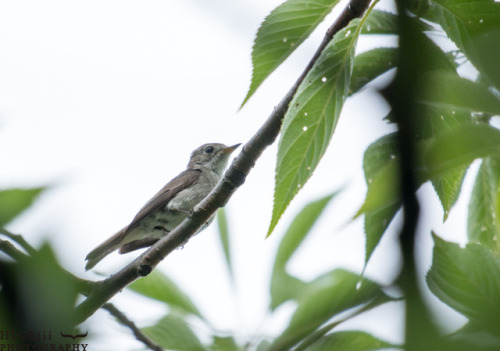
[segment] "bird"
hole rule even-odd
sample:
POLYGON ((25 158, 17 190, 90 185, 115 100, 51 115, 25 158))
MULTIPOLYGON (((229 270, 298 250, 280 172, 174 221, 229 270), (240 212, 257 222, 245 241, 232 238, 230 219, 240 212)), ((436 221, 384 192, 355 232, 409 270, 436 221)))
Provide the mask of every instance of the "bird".
MULTIPOLYGON (((129 224, 91 251, 85 258, 86 262, 85 270, 91 269, 106 256, 116 250, 121 254, 127 253, 135 250, 151 246, 171 231, 185 219, 197 204, 203 200, 219 182, 227 165, 230 155, 240 144, 229 146, 219 143, 206 143, 195 149, 192 153, 186 169, 177 176, 171 180, 144 205, 129 224)), ((213 219, 213 215, 206 224, 200 230, 204 229, 213 219)))

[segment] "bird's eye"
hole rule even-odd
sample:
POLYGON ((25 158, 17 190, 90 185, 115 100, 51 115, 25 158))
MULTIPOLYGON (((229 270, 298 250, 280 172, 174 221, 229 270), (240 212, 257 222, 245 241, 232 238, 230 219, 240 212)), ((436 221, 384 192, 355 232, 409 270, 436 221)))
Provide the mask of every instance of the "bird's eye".
POLYGON ((207 146, 205 149, 205 152, 208 153, 212 153, 214 150, 215 149, 211 146, 207 146))

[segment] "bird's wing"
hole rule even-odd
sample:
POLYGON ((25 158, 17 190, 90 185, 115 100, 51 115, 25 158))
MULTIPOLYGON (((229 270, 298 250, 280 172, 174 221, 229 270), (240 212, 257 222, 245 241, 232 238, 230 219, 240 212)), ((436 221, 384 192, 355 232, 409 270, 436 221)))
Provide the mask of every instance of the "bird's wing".
POLYGON ((125 229, 122 234, 124 236, 133 229, 145 218, 160 208, 164 206, 182 190, 194 184, 199 178, 201 174, 201 170, 194 169, 196 170, 186 170, 184 171, 174 178, 168 183, 150 200, 146 204, 137 214, 129 225, 125 229))

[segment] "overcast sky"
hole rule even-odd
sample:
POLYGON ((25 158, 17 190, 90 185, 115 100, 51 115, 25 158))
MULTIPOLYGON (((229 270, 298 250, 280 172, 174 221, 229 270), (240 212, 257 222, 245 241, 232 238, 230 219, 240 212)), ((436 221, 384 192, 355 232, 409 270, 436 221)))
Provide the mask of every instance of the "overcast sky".
MULTIPOLYGON (((91 249, 128 223, 147 200, 169 180, 185 168, 191 151, 205 142, 221 142, 229 145, 247 141, 264 121, 306 64, 332 17, 280 68, 274 73, 242 110, 238 111, 250 82, 251 72, 250 54, 255 34, 261 21, 280 1, 275 0, 153 1, 50 1, 0 1, 0 188, 51 185, 51 187, 30 210, 8 227, 36 245, 49 240, 63 265, 76 274, 88 278, 99 278, 94 272, 84 272, 84 258, 91 249)), ((159 267, 186 291, 219 330, 234 330, 240 336, 280 332, 293 309, 292 305, 284 306, 274 319, 265 318, 270 270, 277 245, 291 219, 307 202, 343 187, 344 191, 331 203, 312 235, 291 262, 289 270, 305 280, 339 266, 359 273, 363 267, 364 243, 362 220, 349 222, 362 202, 365 188, 361 166, 363 151, 369 144, 393 129, 380 120, 388 111, 387 105, 373 90, 369 89, 349 100, 345 107, 329 150, 314 175, 294 201, 271 237, 264 241, 271 215, 276 144, 266 151, 241 189, 236 192, 227 207, 232 233, 232 246, 237 280, 236 299, 230 284, 214 225, 168 257, 159 267)), ((442 212, 430 186, 424 186, 421 196, 426 198, 420 244, 423 272, 430 263, 430 228, 434 229, 445 238, 464 243, 466 197, 448 218, 456 227, 441 227, 442 212)), ((389 284, 398 272, 400 260, 395 233, 393 229, 376 250, 366 274, 381 283, 389 284)), ((398 314, 398 306, 390 305, 381 313, 373 313, 344 327, 361 326, 393 341, 401 341, 402 316, 398 314)), ((132 318, 142 325, 151 323, 166 311, 126 291, 112 300, 132 318)), ((104 312, 98 312, 85 326, 98 341, 93 349, 110 349, 122 329, 104 312)), ((137 255, 112 254, 94 269, 105 274, 114 273, 137 255)), ((451 326, 458 326, 464 319, 441 308, 451 326)), ((360 51, 381 43, 374 36, 360 41, 360 51)), ((140 346, 131 336, 119 339, 130 349, 140 346)))

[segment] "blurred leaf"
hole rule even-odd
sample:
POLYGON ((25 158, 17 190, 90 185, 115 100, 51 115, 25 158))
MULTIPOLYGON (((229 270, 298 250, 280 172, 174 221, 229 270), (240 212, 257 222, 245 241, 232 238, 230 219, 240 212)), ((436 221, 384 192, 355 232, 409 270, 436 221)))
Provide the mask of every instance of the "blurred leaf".
POLYGON ((500 323, 500 276, 500 260, 491 253, 486 247, 476 244, 469 244, 464 248, 460 248, 457 244, 446 242, 434 234, 434 245, 432 266, 427 275, 427 282, 430 289, 442 302, 478 323, 488 330, 497 330, 500 323))
POLYGON ((358 275, 342 270, 334 270, 318 278, 309 285, 309 289, 300 298, 298 302, 298 306, 287 328, 279 337, 275 339, 271 347, 273 351, 284 350, 288 350, 294 345, 308 335, 313 332, 326 321, 340 313, 350 308, 369 302, 381 294, 379 286, 370 280, 364 279, 358 275))
MULTIPOLYGON (((418 113, 420 117, 419 124, 421 137, 431 140, 435 137, 443 134, 455 128, 473 124, 471 112, 456 110, 447 106, 442 106, 438 107, 423 104, 418 106, 419 110, 418 113)), ((471 162, 465 164, 431 178, 431 182, 441 202, 444 211, 443 222, 447 219, 452 207, 458 199, 466 172, 471 162)))
POLYGON ((307 349, 309 351, 329 351, 334 350, 365 351, 371 351, 396 347, 399 347, 379 339, 367 333, 360 331, 341 331, 328 334, 320 339, 307 349))
POLYGON ((399 153, 398 148, 397 135, 393 133, 380 138, 369 146, 364 153, 363 168, 368 189, 365 201, 358 214, 364 213, 364 226, 366 238, 365 261, 365 267, 382 236, 400 207, 399 194, 399 182, 397 177, 398 171, 399 153), (380 203, 380 199, 387 200, 391 198, 394 200, 386 203, 380 203))
POLYGON ((231 262, 231 258, 229 238, 229 231, 227 218, 225 208, 220 208, 217 213, 217 226, 224 254, 229 272, 232 279, 234 279, 232 266, 231 262))
MULTIPOLYGON (((391 34, 396 35, 399 33, 398 20, 397 15, 393 13, 388 12, 379 10, 373 10, 367 17, 365 22, 362 28, 361 34, 391 34)), ((412 23, 421 31, 429 31, 433 28, 427 24, 416 18, 412 19, 412 23)))
POLYGON ((13 285, 16 289, 15 293, 17 305, 13 306, 16 313, 22 324, 23 330, 52 330, 52 343, 62 342, 67 344, 67 340, 62 340, 58 332, 73 333, 75 329, 73 312, 75 307, 78 291, 75 280, 60 266, 52 250, 48 244, 44 244, 38 251, 32 252, 30 256, 18 262, 18 264, 12 266, 14 271, 11 276, 14 280, 13 285))
POLYGON ((236 343, 233 337, 224 337, 214 336, 214 338, 212 346, 211 346, 210 350, 217 351, 238 351, 242 349, 236 344, 236 343))
POLYGON ((430 5, 429 12, 433 20, 439 23, 448 36, 467 57, 478 70, 487 77, 491 77, 492 81, 500 88, 500 74, 498 68, 498 62, 500 62, 500 51, 496 49, 500 38, 500 3, 488 0, 471 0, 467 1, 437 0, 432 0, 427 3, 430 5))
POLYGON ((500 115, 500 99, 482 85, 460 77, 454 73, 439 71, 434 71, 423 76, 422 79, 425 83, 425 87, 419 90, 419 96, 416 98, 422 102, 440 107, 447 106, 451 108, 473 112, 482 112, 494 115, 500 115))
POLYGON ((397 34, 399 30, 398 27, 398 22, 397 15, 393 13, 388 12, 379 10, 373 10, 366 18, 361 30, 361 34, 397 34))
POLYGON ((397 65, 397 48, 377 48, 360 54, 355 57, 350 86, 349 94, 351 95, 357 92, 369 82, 386 72, 397 65))
POLYGON ((271 295, 271 300, 270 309, 273 310, 286 301, 291 299, 295 300, 304 293, 307 287, 307 283, 297 278, 290 275, 284 271, 274 271, 271 280, 271 285, 270 289, 271 295))
MULTIPOLYGON (((476 35, 469 45, 471 47, 468 51, 475 50, 477 53, 478 60, 475 65, 481 73, 483 78, 491 85, 495 86, 497 90, 500 90, 500 71, 498 68, 498 62, 500 62, 500 50, 498 50, 498 44, 500 41, 500 30, 499 28, 476 35)), ((498 13, 499 5, 497 2, 497 15, 498 13)))
POLYGON ((295 278, 289 276, 286 272, 286 265, 296 250, 308 234, 328 203, 337 193, 333 193, 310 203, 303 208, 300 213, 296 216, 286 232, 281 242, 276 255, 271 281, 271 309, 274 309, 282 303, 289 299, 296 297, 300 294, 305 283, 295 278))
POLYGON ((30 206, 33 202, 46 187, 37 187, 39 188, 25 189, 8 189, 0 191, 0 226, 4 226, 5 224, 9 222, 21 213, 30 206))
POLYGON ((266 351, 270 350, 271 343, 267 340, 261 340, 257 346, 256 351, 266 351))
POLYGON ((284 118, 278 149, 273 213, 268 235, 272 232, 279 219, 293 198, 304 185, 312 174, 326 150, 335 129, 345 98, 347 97, 354 56, 354 51, 360 28, 360 20, 355 19, 351 21, 347 27, 337 33, 327 46, 298 89, 284 118))
POLYGON ((153 326, 147 327, 142 329, 143 332, 156 343, 168 350, 183 351, 202 351, 206 350, 188 325, 185 320, 177 316, 170 314, 161 319, 158 323, 153 326))
POLYGON ((452 339, 456 344, 461 346, 461 348, 456 347, 456 350, 462 350, 462 349, 467 351, 471 350, 492 351, 498 351, 500 348, 500 336, 489 333, 485 330, 481 324, 477 324, 473 321, 469 321, 468 323, 457 331, 452 334, 452 339))
POLYGON ((185 313, 191 313, 203 319, 204 318, 188 296, 178 288, 176 284, 165 275, 158 270, 154 270, 148 276, 138 279, 127 287, 135 292, 147 297, 163 302, 169 305, 169 306, 185 313))
POLYGON ((488 157, 484 159, 476 177, 469 204, 468 220, 467 227, 469 241, 479 243, 491 250, 497 256, 500 252, 500 158, 488 157))
POLYGON ((243 106, 267 77, 304 41, 332 9, 338 2, 338 0, 318 0, 313 2, 305 0, 288 0, 276 8, 269 14, 261 25, 257 33, 252 53, 252 60, 253 68, 252 81, 248 92, 241 106, 243 106))
POLYGON ((274 266, 274 270, 285 270, 285 266, 293 254, 307 235, 308 235, 311 229, 330 201, 337 193, 335 192, 312 202, 303 207, 297 216, 296 216, 287 230, 281 242, 277 252, 274 266))
POLYGON ((422 169, 429 173, 429 175, 433 177, 455 168, 469 164, 475 159, 500 154, 500 130, 487 125, 466 125, 466 126, 455 128, 434 138, 432 141, 421 148, 425 165, 422 165, 422 169))

